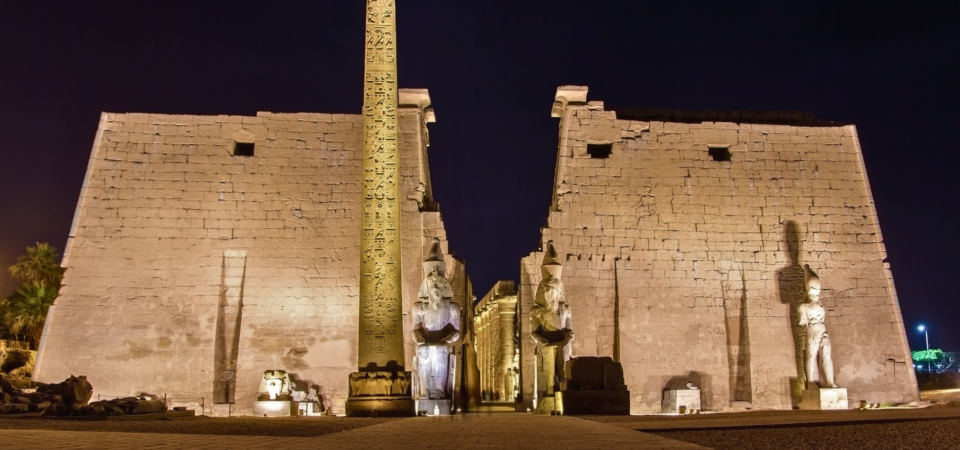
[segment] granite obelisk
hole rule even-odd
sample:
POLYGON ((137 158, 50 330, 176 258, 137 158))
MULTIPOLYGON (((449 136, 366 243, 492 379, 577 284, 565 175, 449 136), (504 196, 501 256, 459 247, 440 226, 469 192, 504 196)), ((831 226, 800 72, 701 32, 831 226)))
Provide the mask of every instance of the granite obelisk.
POLYGON ((346 407, 347 416, 411 416, 415 414, 415 404, 410 394, 410 373, 404 370, 403 326, 402 322, 401 213, 399 186, 400 161, 397 123, 398 105, 395 0, 367 0, 366 21, 363 117, 363 143, 361 218, 361 248, 359 308, 358 371, 350 375, 350 392, 346 407))

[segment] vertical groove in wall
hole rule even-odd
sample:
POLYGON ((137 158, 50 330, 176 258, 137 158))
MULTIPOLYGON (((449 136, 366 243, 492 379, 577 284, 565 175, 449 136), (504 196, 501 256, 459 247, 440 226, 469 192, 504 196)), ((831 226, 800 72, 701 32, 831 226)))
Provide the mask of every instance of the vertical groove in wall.
POLYGON ((221 279, 220 301, 217 318, 215 360, 214 403, 235 403, 236 397, 236 383, 237 363, 239 355, 239 343, 241 331, 243 302, 243 289, 245 276, 246 256, 246 251, 226 250, 223 256, 223 265, 221 279))
POLYGON ((618 257, 614 259, 614 332, 613 355, 614 362, 621 362, 620 322, 620 305, 619 282, 619 276, 620 272, 619 268, 621 259, 618 257))

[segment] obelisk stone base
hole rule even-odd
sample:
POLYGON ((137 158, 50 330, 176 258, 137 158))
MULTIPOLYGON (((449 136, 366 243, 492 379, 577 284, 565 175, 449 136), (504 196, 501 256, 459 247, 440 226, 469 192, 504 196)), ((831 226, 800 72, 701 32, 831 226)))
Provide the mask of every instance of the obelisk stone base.
POLYGON ((345 406, 345 412, 348 417, 412 417, 416 415, 416 403, 410 394, 410 388, 411 372, 405 371, 392 372, 388 371, 380 371, 376 372, 355 372, 350 375, 351 395, 347 400, 345 406))
POLYGON ((366 396, 362 397, 349 397, 345 403, 346 415, 349 417, 411 417, 415 416, 416 410, 416 402, 409 396, 366 396))

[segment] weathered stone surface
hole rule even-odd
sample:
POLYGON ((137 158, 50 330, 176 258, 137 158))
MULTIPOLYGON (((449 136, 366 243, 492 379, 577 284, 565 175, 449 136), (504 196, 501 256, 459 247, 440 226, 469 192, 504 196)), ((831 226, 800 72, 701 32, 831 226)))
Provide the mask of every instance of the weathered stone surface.
MULTIPOLYGON (((71 373, 85 373, 104 397, 123 397, 144 390, 179 398, 213 398, 215 386, 221 399, 237 402, 229 414, 250 414, 265 368, 279 368, 315 382, 334 413, 343 413, 349 374, 357 369, 360 254, 360 218, 362 126, 361 115, 261 112, 255 117, 103 113, 63 262, 67 270, 60 296, 50 310, 33 379, 46 382, 63 380, 71 373), (230 318, 240 317, 235 373, 230 368, 232 350, 217 345, 230 342, 230 318), (232 156, 235 139, 253 140, 255 156, 232 156)), ((442 220, 433 202, 427 159, 427 114, 418 106, 401 106, 398 112, 403 260, 403 311, 411 309, 423 276, 421 265, 431 237, 440 237, 456 304, 470 298, 463 264, 450 255, 442 220)), ((404 350, 408 367, 414 351, 409 316, 403 316, 404 350)))
MULTIPOLYGON (((750 402, 754 408, 790 409, 800 402, 803 372, 802 331, 797 323, 797 307, 803 300, 803 263, 815 267, 824 284, 820 300, 828 310, 836 383, 849 388, 851 397, 890 402, 909 402, 919 399, 909 349, 854 126, 802 126, 725 122, 685 122, 623 120, 600 104, 568 102, 559 97, 553 113, 561 119, 553 201, 542 238, 562 249, 567 302, 575 318, 577 338, 572 344, 574 356, 611 356, 623 364, 626 384, 632 389, 631 413, 659 412, 662 391, 673 379, 693 380, 702 390, 703 410, 727 410, 732 402, 750 402), (608 158, 594 158, 587 152, 589 144, 612 144, 608 158), (731 161, 717 161, 709 154, 712 148, 728 148, 731 161)), ((543 254, 537 251, 522 259, 519 290, 522 312, 533 307, 543 254)), ((532 407, 534 363, 533 345, 522 345, 523 402, 532 407)), ((523 336, 530 334, 530 324, 520 320, 523 336)))

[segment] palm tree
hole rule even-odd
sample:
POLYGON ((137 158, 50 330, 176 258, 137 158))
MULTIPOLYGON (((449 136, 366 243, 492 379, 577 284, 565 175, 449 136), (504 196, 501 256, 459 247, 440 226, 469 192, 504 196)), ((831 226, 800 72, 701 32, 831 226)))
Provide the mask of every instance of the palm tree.
POLYGON ((24 285, 35 282, 43 282, 46 286, 59 289, 64 270, 58 263, 59 256, 55 248, 46 243, 38 243, 33 247, 27 247, 27 254, 19 256, 16 263, 9 267, 10 274, 24 285))
POLYGON ((0 339, 15 339, 15 336, 10 332, 9 328, 6 323, 5 318, 5 313, 7 306, 7 300, 4 296, 0 295, 0 339))
POLYGON ((57 289, 51 287, 42 281, 34 281, 24 284, 9 298, 3 302, 3 320, 11 332, 18 335, 30 338, 36 347, 39 344, 48 310, 57 296, 57 289))

